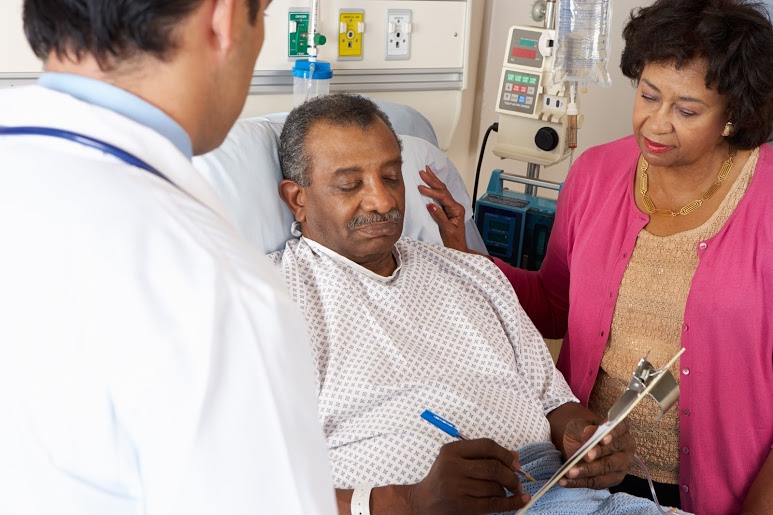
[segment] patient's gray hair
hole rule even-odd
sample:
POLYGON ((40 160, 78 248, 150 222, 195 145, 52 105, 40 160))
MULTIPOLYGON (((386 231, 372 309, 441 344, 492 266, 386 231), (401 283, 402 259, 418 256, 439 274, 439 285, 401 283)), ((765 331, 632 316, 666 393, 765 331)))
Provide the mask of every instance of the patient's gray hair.
POLYGON ((366 131, 379 118, 385 122, 402 149, 402 143, 396 134, 386 114, 371 100, 359 95, 338 93, 316 97, 302 104, 291 111, 287 118, 281 133, 278 153, 281 168, 284 178, 295 182, 304 188, 311 184, 309 172, 313 157, 306 152, 305 140, 310 128, 320 121, 336 126, 357 126, 366 131))

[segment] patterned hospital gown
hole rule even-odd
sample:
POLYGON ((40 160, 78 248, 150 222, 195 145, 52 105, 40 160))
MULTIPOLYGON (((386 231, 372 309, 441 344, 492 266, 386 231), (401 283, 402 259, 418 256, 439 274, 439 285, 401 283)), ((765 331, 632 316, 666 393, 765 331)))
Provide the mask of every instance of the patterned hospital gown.
POLYGON ((310 240, 289 240, 285 249, 270 256, 281 269, 294 301, 300 306, 308 322, 317 377, 319 415, 328 444, 335 486, 346 489, 365 481, 379 485, 416 483, 426 476, 442 445, 453 439, 419 417, 426 408, 456 424, 460 431, 470 438, 487 437, 512 450, 528 443, 550 441, 550 428, 545 415, 562 404, 576 400, 560 373, 556 370, 542 338, 520 306, 512 288, 496 266, 487 259, 406 238, 399 239, 394 251, 399 267, 390 278, 381 277, 310 240))

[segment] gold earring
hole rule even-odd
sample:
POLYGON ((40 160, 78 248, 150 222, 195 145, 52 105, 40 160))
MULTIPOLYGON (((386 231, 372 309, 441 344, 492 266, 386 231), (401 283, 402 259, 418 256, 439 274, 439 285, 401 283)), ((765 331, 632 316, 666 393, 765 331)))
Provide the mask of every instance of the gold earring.
POLYGON ((727 122, 724 127, 721 134, 723 137, 727 137, 731 135, 733 133, 734 125, 732 122, 727 122))

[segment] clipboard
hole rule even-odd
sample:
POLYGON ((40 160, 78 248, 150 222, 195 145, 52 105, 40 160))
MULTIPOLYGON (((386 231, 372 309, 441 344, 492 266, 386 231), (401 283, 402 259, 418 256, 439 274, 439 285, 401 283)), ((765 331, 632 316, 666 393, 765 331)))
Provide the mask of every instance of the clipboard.
POLYGON ((682 348, 666 365, 657 370, 646 361, 647 355, 641 359, 638 366, 626 391, 614 405, 610 408, 608 421, 598 427, 589 440, 578 449, 532 497, 527 504, 515 513, 522 515, 530 508, 596 445, 618 425, 647 395, 652 395, 661 407, 661 412, 655 420, 659 420, 678 398, 679 390, 673 377, 668 370, 686 350, 682 348), (664 378, 668 379, 658 388, 664 378))

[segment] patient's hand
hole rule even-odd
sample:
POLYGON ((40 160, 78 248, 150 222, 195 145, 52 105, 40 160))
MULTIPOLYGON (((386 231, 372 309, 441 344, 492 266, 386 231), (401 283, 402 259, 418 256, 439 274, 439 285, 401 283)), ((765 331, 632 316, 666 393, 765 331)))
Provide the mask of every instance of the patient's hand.
MULTIPOLYGON (((619 484, 631 468, 636 447, 635 440, 629 432, 628 422, 624 420, 577 464, 559 482, 559 486, 601 489, 619 484)), ((591 424, 588 420, 580 419, 575 419, 567 424, 563 439, 565 459, 575 453, 593 434, 598 426, 591 424)))
POLYGON ((409 499, 412 514, 483 514, 516 510, 523 506, 531 496, 521 493, 521 486, 515 471, 519 466, 517 453, 509 451, 488 438, 475 440, 456 441, 443 446, 428 475, 419 483, 410 487, 409 499), (507 497, 504 487, 513 493, 512 497, 507 497))
POLYGON ((465 207, 454 199, 444 183, 438 178, 428 166, 424 170, 419 172, 421 178, 428 186, 421 185, 418 187, 421 194, 436 200, 441 204, 442 209, 433 203, 427 205, 428 210, 439 227, 441 237, 445 246, 464 252, 470 252, 466 244, 465 231, 465 207))

